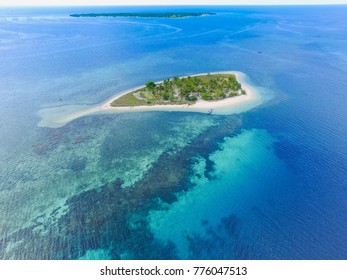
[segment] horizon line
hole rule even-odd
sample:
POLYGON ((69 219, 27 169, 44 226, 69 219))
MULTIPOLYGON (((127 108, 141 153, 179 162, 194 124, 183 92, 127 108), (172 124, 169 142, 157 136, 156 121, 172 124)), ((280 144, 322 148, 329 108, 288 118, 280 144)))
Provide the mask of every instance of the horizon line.
POLYGON ((223 6, 227 7, 240 6, 240 7, 245 6, 346 6, 347 3, 319 3, 287 4, 288 3, 280 4, 269 4, 263 3, 265 4, 201 4, 203 5, 195 4, 181 4, 177 5, 171 4, 162 4, 158 5, 152 4, 117 4, 113 5, 105 4, 94 5, 89 4, 81 5, 56 5, 58 4, 50 5, 43 5, 39 4, 39 5, 34 4, 30 5, 0 5, 0 7, 24 8, 33 7, 152 7, 181 7, 187 6, 206 7, 223 6))

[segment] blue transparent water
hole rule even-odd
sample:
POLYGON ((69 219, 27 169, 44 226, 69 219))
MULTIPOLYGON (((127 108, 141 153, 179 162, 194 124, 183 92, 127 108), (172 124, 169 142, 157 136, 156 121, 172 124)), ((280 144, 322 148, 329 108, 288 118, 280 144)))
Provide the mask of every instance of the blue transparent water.
POLYGON ((347 96, 347 38, 347 6, 326 6, 322 7, 101 7, 13 9, 0 9, 0 158, 0 256, 4 259, 51 259, 82 258, 165 259, 172 258, 197 259, 347 259, 347 120, 346 116, 347 96), (58 129, 38 127, 40 109, 51 107, 100 103, 116 93, 142 84, 148 80, 161 80, 172 76, 237 69, 243 72, 272 99, 257 108, 239 115, 227 117, 196 114, 155 112, 90 116, 78 119, 58 129), (169 9, 175 11, 216 11, 216 16, 178 19, 120 18, 70 18, 68 14, 80 12, 164 11, 169 9))

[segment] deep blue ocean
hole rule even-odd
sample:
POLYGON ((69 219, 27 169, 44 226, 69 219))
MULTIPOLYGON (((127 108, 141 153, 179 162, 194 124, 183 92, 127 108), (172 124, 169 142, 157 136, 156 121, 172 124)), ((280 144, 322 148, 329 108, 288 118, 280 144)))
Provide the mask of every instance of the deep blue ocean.
POLYGON ((81 7, 59 8, 0 8, 0 259, 347 259, 347 6, 194 7, 81 7), (59 128, 40 127, 41 111, 62 107, 99 104, 117 93, 143 84, 149 80, 162 80, 170 77, 229 70, 243 71, 264 96, 264 102, 260 106, 240 114, 222 116, 180 112, 152 112, 101 114, 79 118, 59 128), (144 11, 169 11, 216 12, 213 16, 181 18, 69 18, 70 13, 109 12, 140 12, 144 11))

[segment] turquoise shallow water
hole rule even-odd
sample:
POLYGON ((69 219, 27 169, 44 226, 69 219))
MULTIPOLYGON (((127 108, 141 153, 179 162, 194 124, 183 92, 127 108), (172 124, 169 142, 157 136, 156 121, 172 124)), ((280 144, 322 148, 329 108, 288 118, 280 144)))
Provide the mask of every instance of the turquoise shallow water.
MULTIPOLYGON (((211 154, 209 158, 213 163, 214 171, 209 174, 209 178, 205 176, 206 160, 200 159, 196 164, 191 180, 196 186, 189 192, 179 195, 178 200, 165 210, 151 212, 149 216, 150 227, 157 238, 172 242, 176 245, 179 257, 185 259, 208 258, 242 258, 242 252, 236 251, 240 239, 248 235, 252 235, 253 229, 259 223, 255 205, 245 210, 244 201, 251 205, 258 202, 267 203, 262 194, 267 192, 269 180, 280 189, 283 184, 283 176, 287 176, 287 171, 283 163, 277 158, 272 149, 273 138, 264 131, 260 130, 251 130, 242 132, 234 138, 226 138, 218 151, 211 154), (219 256, 221 248, 216 252, 219 246, 225 247, 224 254, 219 256), (274 166, 269 173, 268 164, 274 166), (218 239, 228 241, 222 245, 218 239), (247 225, 240 226, 246 219, 247 225), (201 242, 206 242, 206 246, 201 246, 201 242)), ((256 245, 251 242, 247 246, 252 247, 256 245)), ((273 219, 272 223, 279 223, 273 219)))
POLYGON ((346 6, 313 7, 173 7, 169 9, 184 11, 215 11, 217 16, 179 19, 81 19, 68 17, 70 13, 94 11, 141 11, 152 9, 160 11, 163 7, 0 9, 0 97, 0 255, 2 259, 304 259, 347 259, 347 207, 345 202, 347 178, 346 65, 347 61, 346 6), (125 114, 109 114, 81 117, 59 128, 39 127, 40 111, 58 107, 96 105, 118 92, 143 84, 148 80, 162 80, 168 77, 229 70, 238 70, 246 73, 254 85, 258 86, 266 98, 263 104, 249 111, 229 116, 218 116, 195 113, 167 112, 148 112, 125 114))

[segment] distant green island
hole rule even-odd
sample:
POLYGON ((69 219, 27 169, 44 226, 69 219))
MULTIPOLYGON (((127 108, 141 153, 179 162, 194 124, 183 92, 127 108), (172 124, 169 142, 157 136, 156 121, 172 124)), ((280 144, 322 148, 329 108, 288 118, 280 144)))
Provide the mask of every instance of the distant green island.
POLYGON ((74 17, 133 17, 154 18, 182 18, 189 17, 206 16, 215 15, 215 13, 207 12, 202 13, 188 12, 165 13, 157 13, 153 12, 151 13, 90 13, 72 14, 69 16, 74 17))
POLYGON ((171 79, 167 79, 158 83, 151 81, 146 82, 145 86, 127 93, 113 100, 110 104, 111 107, 134 106, 153 105, 194 104, 197 100, 214 101, 221 100, 227 98, 236 96, 246 94, 245 90, 241 86, 234 74, 207 74, 205 75, 182 77, 175 77, 171 79))

